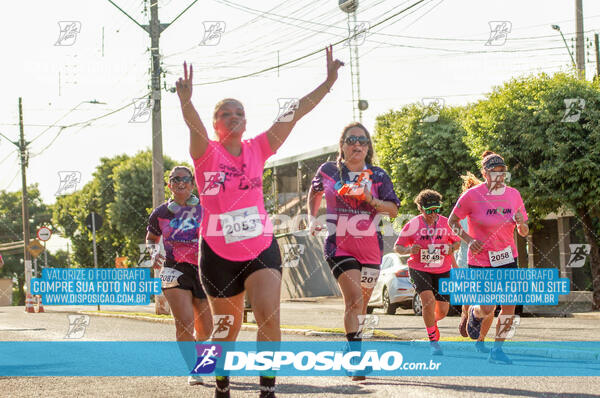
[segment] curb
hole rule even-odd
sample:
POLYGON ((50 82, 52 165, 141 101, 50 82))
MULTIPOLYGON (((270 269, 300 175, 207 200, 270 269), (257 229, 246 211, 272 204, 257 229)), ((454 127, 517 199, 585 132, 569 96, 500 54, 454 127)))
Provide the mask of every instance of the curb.
MULTIPOLYGON (((148 316, 136 315, 122 314, 100 313, 92 311, 78 311, 77 313, 93 316, 98 316, 120 318, 135 319, 145 321, 160 323, 169 323, 174 324, 174 319, 164 319, 148 316)), ((344 333, 334 332, 326 332, 315 330, 307 329, 281 328, 281 333, 284 334, 310 336, 314 337, 323 336, 335 336, 344 337, 344 333)), ((392 340, 407 341, 391 335, 385 336, 378 336, 374 335, 368 339, 381 340, 392 340)), ((247 331, 258 331, 258 325, 247 324, 242 324, 240 330, 247 331)))

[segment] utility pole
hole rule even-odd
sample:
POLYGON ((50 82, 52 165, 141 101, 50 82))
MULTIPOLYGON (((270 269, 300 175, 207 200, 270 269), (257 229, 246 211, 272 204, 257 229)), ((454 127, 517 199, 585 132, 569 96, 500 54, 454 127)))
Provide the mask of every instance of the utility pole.
POLYGON ((584 40, 583 15, 582 4, 582 0, 575 0, 576 16, 576 59, 577 69, 579 73, 579 77, 582 79, 585 79, 585 63, 584 40))
POLYGON ((151 13, 150 25, 148 30, 151 37, 151 55, 152 59, 151 72, 152 79, 151 84, 153 105, 152 116, 152 152, 153 156, 152 167, 153 195, 153 208, 157 207, 164 202, 164 171, 163 160, 162 137, 161 110, 161 99, 160 76, 161 70, 160 65, 159 44, 159 40, 161 29, 158 17, 158 1, 152 0, 150 9, 151 13))
POLYGON ((24 138, 24 130, 22 106, 22 99, 20 96, 18 100, 19 115, 20 137, 19 145, 21 165, 22 185, 22 217, 23 231, 24 253, 24 272, 27 289, 27 293, 30 294, 30 277, 29 270, 31 270, 31 259, 28 249, 30 238, 29 223, 28 200, 26 177, 26 169, 28 161, 27 148, 27 144, 24 138))
POLYGON ((160 34, 184 13, 194 4, 199 0, 195 0, 169 23, 160 23, 158 17, 158 0, 150 0, 150 21, 149 25, 142 25, 118 6, 111 0, 107 0, 136 24, 150 35, 151 41, 151 98, 153 102, 152 117, 152 152, 153 156, 152 169, 152 189, 153 207, 157 207, 164 202, 164 172, 162 142, 161 105, 161 94, 160 79, 161 69, 160 64, 159 41, 160 34))

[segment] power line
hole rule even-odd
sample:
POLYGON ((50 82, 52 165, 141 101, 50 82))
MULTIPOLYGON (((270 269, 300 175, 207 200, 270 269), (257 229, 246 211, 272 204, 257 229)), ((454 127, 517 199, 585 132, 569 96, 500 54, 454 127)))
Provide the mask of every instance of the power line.
MULTIPOLYGON (((266 68, 259 71, 235 77, 220 80, 211 82, 201 83, 197 83, 193 86, 200 86, 219 83, 236 80, 257 75, 285 66, 289 65, 301 60, 309 57, 318 53, 324 49, 319 49, 307 54, 303 56, 298 57, 292 60, 282 63, 278 65, 266 68)), ((412 5, 389 17, 373 25, 373 27, 377 26, 399 15, 421 3, 426 0, 419 0, 412 5)), ((335 46, 347 40, 347 37, 331 44, 335 46)))

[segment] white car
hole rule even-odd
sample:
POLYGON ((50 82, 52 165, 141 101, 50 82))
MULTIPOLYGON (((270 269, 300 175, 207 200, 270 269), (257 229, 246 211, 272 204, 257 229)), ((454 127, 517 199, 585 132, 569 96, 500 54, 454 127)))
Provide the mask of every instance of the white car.
POLYGON ((390 253, 383 256, 381 267, 380 275, 376 285, 373 290, 370 300, 367 307, 367 313, 372 313, 374 308, 382 308, 386 314, 393 315, 398 307, 408 308, 412 308, 416 315, 421 315, 422 308, 421 301, 411 282, 407 264, 409 255, 400 255, 396 253, 390 253))

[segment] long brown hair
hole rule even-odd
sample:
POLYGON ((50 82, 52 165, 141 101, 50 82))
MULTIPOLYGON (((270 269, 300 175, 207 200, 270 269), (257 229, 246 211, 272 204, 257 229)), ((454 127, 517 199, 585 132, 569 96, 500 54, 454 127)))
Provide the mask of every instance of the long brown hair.
POLYGON ((342 148, 345 141, 347 132, 354 127, 359 127, 364 131, 366 136, 369 140, 368 145, 368 151, 365 159, 365 163, 372 164, 374 154, 374 150, 372 144, 371 136, 365 126, 358 122, 354 122, 345 126, 340 137, 339 142, 339 150, 337 160, 337 164, 341 177, 342 165, 342 160, 344 160, 344 156, 342 148))
POLYGON ((475 175, 470 172, 467 172, 466 175, 462 175, 461 178, 463 180, 462 187, 461 186, 462 190, 463 193, 469 189, 475 186, 479 185, 483 182, 476 177, 475 175))

